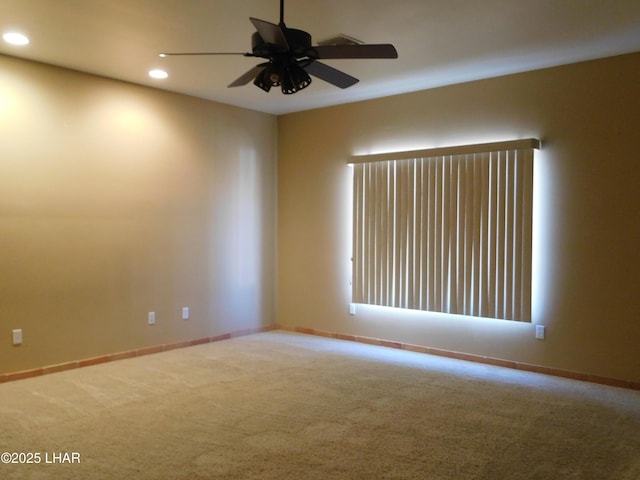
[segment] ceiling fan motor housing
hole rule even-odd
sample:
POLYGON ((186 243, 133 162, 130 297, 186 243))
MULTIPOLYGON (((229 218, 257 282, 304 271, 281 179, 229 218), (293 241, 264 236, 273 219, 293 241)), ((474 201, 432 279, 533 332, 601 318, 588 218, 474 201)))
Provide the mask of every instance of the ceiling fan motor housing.
POLYGON ((267 43, 258 32, 254 32, 251 39, 252 43, 252 53, 256 56, 264 58, 270 58, 280 53, 288 53, 296 59, 307 57, 314 58, 314 51, 312 47, 312 38, 310 34, 301 30, 288 28, 284 27, 283 30, 288 46, 267 43))

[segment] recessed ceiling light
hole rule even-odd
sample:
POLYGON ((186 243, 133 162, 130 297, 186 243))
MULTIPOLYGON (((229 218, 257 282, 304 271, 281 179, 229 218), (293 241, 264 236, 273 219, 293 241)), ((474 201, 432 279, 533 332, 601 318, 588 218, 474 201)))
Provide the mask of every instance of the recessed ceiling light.
POLYGON ((149 71, 149 76, 156 79, 164 79, 168 77, 168 73, 166 71, 158 69, 154 69, 154 70, 149 71))
POLYGON ((3 39, 8 43, 15 45, 25 45, 29 44, 29 38, 24 35, 20 33, 14 32, 8 32, 3 35, 3 39))

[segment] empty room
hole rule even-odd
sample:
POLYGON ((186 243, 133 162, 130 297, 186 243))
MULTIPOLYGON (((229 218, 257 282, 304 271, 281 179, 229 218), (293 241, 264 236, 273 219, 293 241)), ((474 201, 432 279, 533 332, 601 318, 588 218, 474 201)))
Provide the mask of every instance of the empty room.
POLYGON ((553 479, 636 480, 640 475, 640 166, 637 143, 640 125, 640 3, 626 0, 572 2, 549 1, 311 0, 0 0, 0 477, 8 479, 553 479))

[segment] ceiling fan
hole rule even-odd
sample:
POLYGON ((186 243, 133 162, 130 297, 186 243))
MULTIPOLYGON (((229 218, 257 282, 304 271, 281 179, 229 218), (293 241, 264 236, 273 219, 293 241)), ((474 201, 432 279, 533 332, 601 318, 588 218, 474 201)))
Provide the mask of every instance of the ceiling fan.
POLYGON ((284 0, 280 0, 280 20, 278 25, 252 17, 249 18, 256 29, 251 38, 252 52, 244 53, 206 52, 178 53, 161 53, 160 57, 195 55, 243 55, 247 57, 258 57, 268 60, 255 66, 227 86, 236 87, 245 85, 252 80, 255 85, 267 92, 274 86, 280 86, 283 94, 292 94, 307 87, 311 82, 312 75, 340 88, 347 88, 357 83, 358 79, 319 61, 321 59, 371 59, 398 58, 398 53, 392 44, 364 44, 352 43, 340 45, 312 45, 311 35, 304 31, 287 27, 284 22, 284 0))

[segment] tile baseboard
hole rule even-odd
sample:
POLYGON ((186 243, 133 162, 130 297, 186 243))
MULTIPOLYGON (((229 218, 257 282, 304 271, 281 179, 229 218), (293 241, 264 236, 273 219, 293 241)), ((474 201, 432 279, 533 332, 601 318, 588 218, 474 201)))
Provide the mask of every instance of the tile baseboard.
POLYGON ((640 390, 640 381, 631 381, 605 377, 586 373, 560 369, 484 356, 441 349, 363 336, 324 331, 305 327, 292 327, 280 325, 279 329, 300 333, 368 344, 434 355, 473 362, 486 364, 565 378, 610 386, 636 390, 640 390))
POLYGON ((244 329, 209 337, 205 337, 184 341, 159 345, 143 347, 133 350, 109 354, 42 367, 3 374, 0 374, 0 383, 9 382, 54 373, 120 360, 158 353, 192 346, 205 344, 258 333, 275 330, 279 327, 273 325, 249 329, 244 329))

